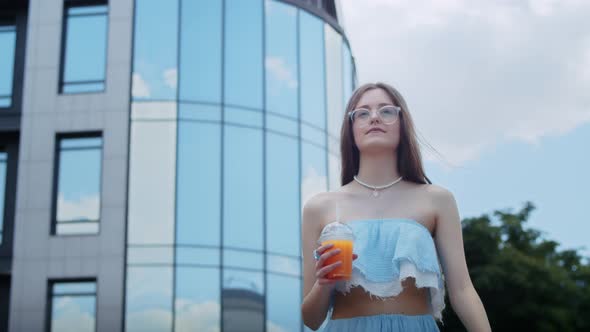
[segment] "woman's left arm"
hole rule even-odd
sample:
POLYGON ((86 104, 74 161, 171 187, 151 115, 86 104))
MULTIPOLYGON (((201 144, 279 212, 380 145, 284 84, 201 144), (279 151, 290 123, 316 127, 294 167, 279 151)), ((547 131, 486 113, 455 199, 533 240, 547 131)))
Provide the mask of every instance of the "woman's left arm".
POLYGON ((472 283, 468 270, 465 257, 461 223, 456 202, 452 193, 443 187, 432 185, 431 188, 433 200, 437 214, 435 234, 435 241, 444 275, 451 306, 460 319, 467 330, 471 332, 492 331, 483 304, 472 283))

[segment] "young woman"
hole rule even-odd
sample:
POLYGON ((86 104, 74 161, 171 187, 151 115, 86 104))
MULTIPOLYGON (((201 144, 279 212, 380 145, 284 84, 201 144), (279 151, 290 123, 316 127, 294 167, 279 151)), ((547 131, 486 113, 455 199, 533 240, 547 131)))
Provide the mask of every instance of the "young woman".
POLYGON ((425 174, 411 116, 403 98, 397 90, 383 83, 361 85, 353 94, 348 103, 341 130, 342 186, 336 190, 316 194, 304 204, 302 219, 302 238, 304 285, 303 290, 302 317, 305 325, 316 331, 328 316, 324 331, 439 331, 435 318, 441 322, 446 288, 453 309, 469 331, 491 331, 483 305, 471 282, 465 260, 459 213, 452 193, 440 186, 432 184, 425 174), (324 264, 327 259, 338 253, 338 249, 330 250, 330 246, 318 246, 317 240, 326 225, 336 221, 345 223, 355 234, 353 270, 351 280, 334 281, 326 275, 342 263, 324 264))

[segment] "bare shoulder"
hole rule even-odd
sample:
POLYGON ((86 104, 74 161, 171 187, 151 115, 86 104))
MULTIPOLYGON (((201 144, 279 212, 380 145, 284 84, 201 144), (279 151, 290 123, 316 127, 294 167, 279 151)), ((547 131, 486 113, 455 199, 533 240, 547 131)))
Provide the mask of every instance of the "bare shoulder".
POLYGON ((458 214, 457 208, 457 204, 453 193, 448 189, 442 186, 434 184, 425 185, 425 189, 434 209, 434 211, 438 219, 436 220, 445 219, 440 217, 451 215, 454 216, 458 214))
POLYGON ((436 184, 424 184, 410 183, 408 187, 412 189, 411 191, 416 194, 416 197, 421 197, 426 198, 426 200, 434 206, 438 206, 446 201, 453 198, 453 195, 451 191, 444 187, 436 184))
POLYGON ((453 195, 451 191, 444 187, 436 184, 424 184, 424 189, 433 200, 443 200, 448 199, 453 197, 453 195))

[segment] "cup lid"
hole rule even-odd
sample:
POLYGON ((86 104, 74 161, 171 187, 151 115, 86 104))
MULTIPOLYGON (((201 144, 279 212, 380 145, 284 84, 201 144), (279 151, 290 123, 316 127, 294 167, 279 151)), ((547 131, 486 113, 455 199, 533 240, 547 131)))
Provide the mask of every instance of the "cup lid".
POLYGON ((354 240, 354 235, 353 231, 351 227, 345 223, 337 221, 338 222, 332 222, 326 225, 323 229, 320 235, 318 241, 318 245, 327 240, 341 239, 346 240, 354 240))

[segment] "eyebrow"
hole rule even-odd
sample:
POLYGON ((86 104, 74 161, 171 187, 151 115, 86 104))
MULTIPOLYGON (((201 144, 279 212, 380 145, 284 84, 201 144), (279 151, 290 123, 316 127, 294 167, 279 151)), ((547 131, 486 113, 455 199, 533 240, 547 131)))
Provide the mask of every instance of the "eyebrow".
MULTIPOLYGON (((381 103, 377 106, 379 107, 386 106, 386 105, 390 105, 394 106, 394 104, 390 103, 381 103)), ((364 108, 369 109, 371 108, 367 105, 362 105, 357 107, 358 108, 364 108)))

